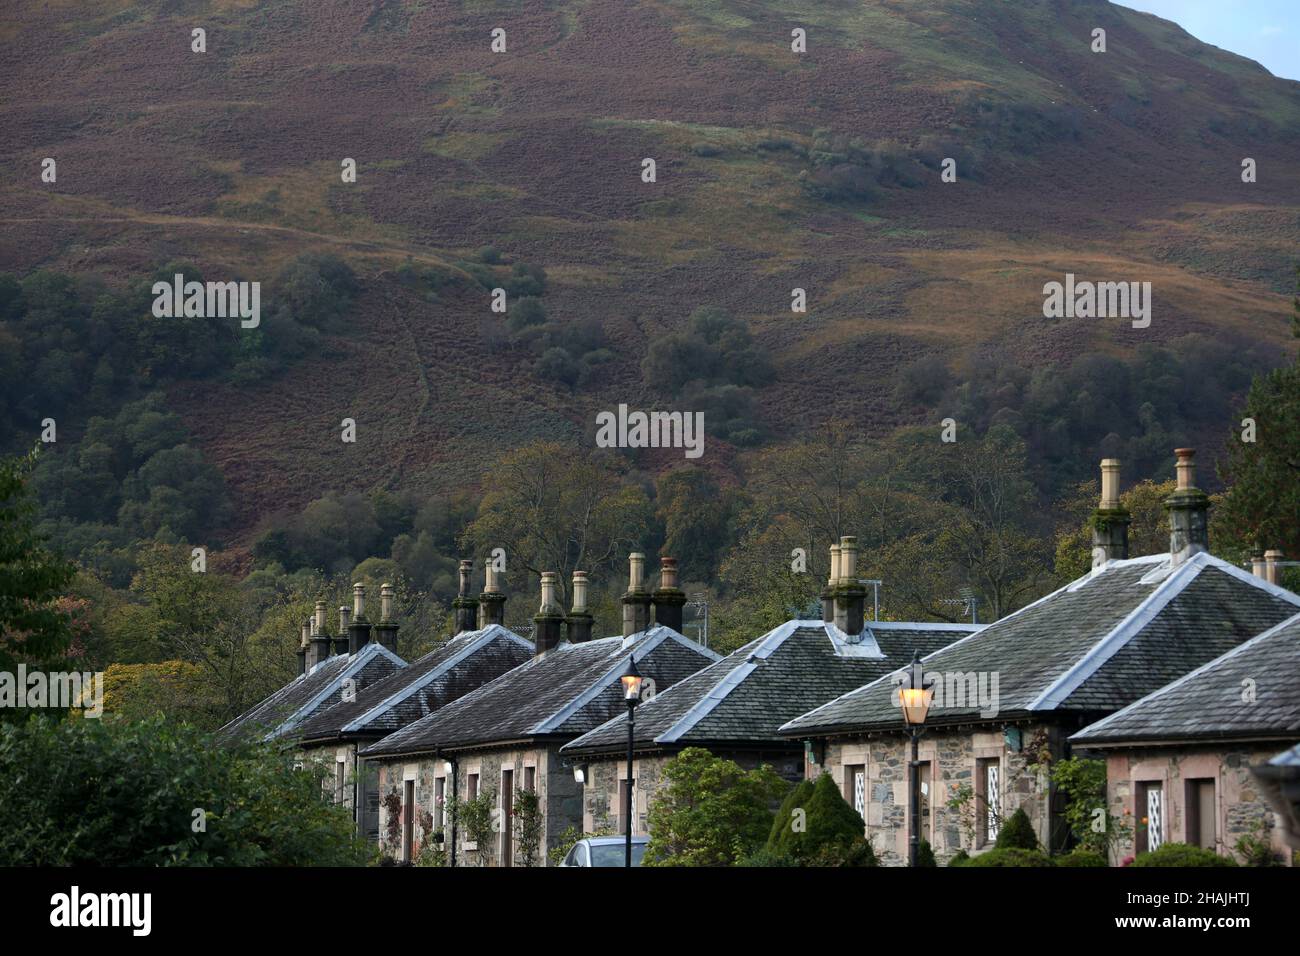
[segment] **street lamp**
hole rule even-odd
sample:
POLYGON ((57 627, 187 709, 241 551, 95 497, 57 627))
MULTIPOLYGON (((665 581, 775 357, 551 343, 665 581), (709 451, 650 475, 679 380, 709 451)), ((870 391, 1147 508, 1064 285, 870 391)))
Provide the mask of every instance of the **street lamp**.
POLYGON ((918 864, 919 849, 918 822, 920 810, 918 740, 923 730, 933 693, 933 687, 926 687, 919 651, 914 650, 913 658, 899 687, 898 696, 904 720, 911 737, 911 756, 909 777, 910 801, 909 865, 915 868, 918 864))
POLYGON ((634 730, 634 710, 639 701, 643 679, 637 668, 634 656, 630 655, 627 669, 621 678, 625 699, 628 709, 627 768, 627 815, 625 835, 625 867, 630 868, 632 864, 632 828, 634 815, 633 796, 633 752, 634 730))

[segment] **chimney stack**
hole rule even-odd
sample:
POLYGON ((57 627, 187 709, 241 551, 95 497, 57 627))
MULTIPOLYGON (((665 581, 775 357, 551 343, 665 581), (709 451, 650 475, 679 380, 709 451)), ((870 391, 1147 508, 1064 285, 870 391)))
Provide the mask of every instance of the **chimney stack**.
POLYGON ((381 600, 380 620, 374 627, 375 640, 383 646, 396 653, 399 625, 396 619, 394 605, 395 587, 389 583, 383 583, 380 588, 381 600))
POLYGON ((834 625, 851 638, 859 637, 864 627, 864 611, 866 588, 858 582, 857 560, 858 550, 855 536, 841 536, 838 553, 838 569, 839 575, 833 588, 834 598, 834 625))
POLYGON ((335 639, 334 653, 339 655, 348 654, 350 650, 350 643, 349 630, 351 609, 345 605, 338 607, 339 615, 339 629, 335 639))
POLYGON ((839 579, 840 553, 840 544, 831 544, 830 549, 830 570, 827 584, 822 593, 823 622, 829 624, 834 622, 834 589, 839 579))
POLYGON ((459 565, 459 581, 458 594, 452 603, 454 618, 454 633, 458 634, 476 629, 478 612, 478 601, 470 595, 472 570, 473 562, 469 560, 460 560, 459 565))
POLYGON ((652 595, 654 618, 656 623, 670 628, 680 634, 683 630, 683 608, 686 601, 686 594, 677 586, 678 560, 672 557, 661 557, 661 585, 652 595))
POLYGON ((315 618, 308 618, 306 626, 310 635, 309 645, 306 656, 306 670, 309 674, 317 665, 329 657, 330 643, 329 638, 318 630, 315 618))
POLYGON ((588 584, 587 574, 583 571, 574 571, 572 577, 572 609, 565 619, 567 628, 567 637, 569 642, 574 644, 588 641, 592 638, 593 618, 586 607, 588 584))
POLYGON ((1180 448, 1175 450, 1177 458, 1177 486, 1173 494, 1163 503, 1169 514, 1171 563, 1176 567, 1198 553, 1208 551, 1208 515, 1210 504, 1208 496, 1195 486, 1194 448, 1180 448))
POLYGON ((1128 558, 1128 531, 1131 520, 1130 514, 1122 505, 1119 492, 1120 463, 1118 459, 1109 458, 1101 460, 1101 496, 1099 504, 1092 517, 1092 568, 1096 570, 1110 560, 1123 560, 1128 558))
POLYGON ((622 599, 623 609, 623 634, 625 638, 648 629, 650 625, 650 610, 651 598, 644 586, 644 553, 634 552, 629 555, 629 587, 622 599))
POLYGON ((485 581, 484 590, 480 595, 478 601, 478 625, 480 629, 495 624, 504 626, 504 606, 507 596, 501 592, 497 573, 494 567, 494 559, 489 556, 485 561, 485 581))
POLYGON ((365 615, 365 584, 358 582, 353 585, 353 606, 349 631, 349 651, 354 654, 361 650, 370 641, 371 631, 370 625, 365 615))
POLYGON ((296 655, 298 659, 298 674, 300 676, 306 673, 306 659, 310 642, 309 627, 304 624, 300 631, 300 643, 296 655))
POLYGON ((327 602, 323 600, 316 600, 314 607, 314 628, 317 635, 325 641, 324 652, 324 657, 329 658, 334 652, 334 643, 327 631, 327 602))
POLYGON ((1279 563, 1283 560, 1284 556, 1282 551, 1277 549, 1270 549, 1264 553, 1263 559, 1264 571, 1264 579, 1269 583, 1275 585, 1279 585, 1279 563))
POLYGON ((541 602, 538 613, 534 617, 535 629, 534 633, 535 655, 540 656, 557 647, 560 643, 564 616, 562 607, 557 603, 556 596, 558 573, 551 571, 541 572, 541 602))
POLYGON ((1253 575, 1263 580, 1267 580, 1267 576, 1264 553, 1263 549, 1257 547, 1251 551, 1251 570, 1253 575))

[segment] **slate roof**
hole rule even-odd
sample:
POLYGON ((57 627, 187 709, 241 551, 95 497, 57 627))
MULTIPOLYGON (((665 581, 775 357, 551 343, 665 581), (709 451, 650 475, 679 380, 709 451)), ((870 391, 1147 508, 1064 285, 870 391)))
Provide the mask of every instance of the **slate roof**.
POLYGON ((1081 745, 1132 744, 1137 742, 1277 738, 1289 740, 1300 736, 1300 647, 1300 615, 1296 615, 1197 669, 1073 735, 1070 742, 1081 745), (1247 681, 1253 681, 1253 697, 1246 694, 1247 681))
POLYGON ((476 689, 531 658, 534 648, 532 643, 495 623, 483 629, 461 633, 412 663, 357 693, 354 701, 340 702, 318 713, 303 723, 300 735, 305 743, 323 742, 347 738, 378 738, 407 725, 476 689))
MULTIPOLYGON (((640 749, 714 744, 792 746, 792 741, 777 734, 781 724, 815 706, 881 676, 911 659, 914 650, 929 654, 979 629, 976 625, 869 622, 856 643, 845 642, 842 632, 819 621, 793 620, 777 628, 638 706, 635 717, 635 746, 640 749)), ((562 748, 567 753, 623 752, 626 747, 627 715, 622 713, 562 748)))
POLYGON ((566 642, 387 737, 361 751, 366 758, 455 750, 544 737, 575 737, 610 719, 624 705, 619 678, 626 668, 629 656, 634 656, 643 677, 654 680, 657 687, 665 689, 718 659, 718 655, 665 626, 656 626, 627 638, 613 637, 575 644, 566 642))
POLYGON ((266 740, 297 735, 304 721, 339 699, 344 679, 355 680, 355 689, 359 691, 407 666, 403 659, 378 643, 370 642, 353 655, 334 655, 321 662, 308 673, 298 677, 217 731, 215 737, 219 744, 260 738, 266 740))
MULTIPOLYGON (((1056 711, 1092 715, 1118 710, 1146 694, 1151 687, 1166 684, 1300 611, 1300 597, 1203 552, 1172 568, 1167 554, 1110 562, 1051 594, 924 659, 927 670, 939 674, 980 672, 998 678, 997 714, 981 717, 979 705, 932 707, 928 724, 959 723, 1056 711)), ((791 736, 902 730, 893 675, 888 675, 788 722, 781 731, 791 736)))

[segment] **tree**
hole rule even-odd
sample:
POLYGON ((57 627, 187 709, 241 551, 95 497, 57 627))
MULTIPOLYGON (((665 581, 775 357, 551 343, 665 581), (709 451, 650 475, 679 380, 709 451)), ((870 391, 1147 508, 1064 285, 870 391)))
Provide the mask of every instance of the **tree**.
POLYGON ((697 466, 689 465, 670 470, 656 481, 656 512, 664 528, 664 553, 679 558, 679 569, 683 581, 714 581, 718 575, 718 556, 729 536, 729 524, 736 496, 723 490, 709 472, 697 466))
POLYGON ((662 788, 649 812, 650 840, 643 863, 648 866, 730 866, 762 846, 773 824, 772 806, 788 786, 766 765, 746 771, 730 760, 716 757, 702 748, 686 748, 664 766, 663 777, 667 785, 662 788))
MULTIPOLYGON (((1073 494, 1059 505, 1066 516, 1064 526, 1057 531, 1054 568, 1057 584, 1064 585, 1088 572, 1091 567, 1092 533, 1091 516, 1098 503, 1098 483, 1093 480, 1078 484, 1073 494)), ((1164 502, 1177 486, 1175 481, 1156 482, 1146 478, 1120 495, 1122 507, 1128 510, 1131 518, 1128 535, 1130 558, 1166 552, 1169 547, 1168 521, 1164 502)))
POLYGON ((766 849, 769 854, 777 858, 784 857, 802 866, 877 866, 873 849, 864 836, 865 824, 861 817, 845 800, 829 774, 822 774, 810 788, 801 785, 781 809, 782 820, 772 827, 766 849))
POLYGON ((484 479, 486 490, 477 515, 463 535, 481 559, 497 548, 505 549, 508 574, 558 571, 559 597, 566 603, 572 570, 583 570, 594 576, 610 570, 618 559, 644 541, 650 527, 651 505, 641 488, 625 483, 610 458, 551 442, 530 444, 503 456, 484 479))
POLYGON ((1039 843, 1028 817, 1023 808, 1018 808, 1000 825, 995 846, 998 849, 1020 849, 1033 851, 1039 849, 1039 843))
POLYGON ((1220 477, 1231 486, 1222 505, 1222 526, 1248 547, 1277 548, 1292 557, 1300 556, 1300 364, 1293 364, 1257 377, 1252 385, 1241 417, 1255 422, 1255 442, 1242 441, 1242 428, 1234 428, 1228 440, 1228 455, 1220 477))
POLYGON ((26 480, 37 459, 36 451, 23 458, 7 457, 0 459, 0 671, 14 671, 19 661, 38 668, 51 667, 64 658, 72 642, 71 618, 57 603, 76 574, 75 566, 48 550, 34 530, 34 505, 27 497, 26 480))
POLYGON ((230 748, 215 746, 209 737, 190 726, 153 718, 136 723, 106 719, 59 721, 34 716, 22 725, 0 725, 0 866, 246 866, 361 865, 372 855, 356 832, 349 811, 325 800, 320 773, 295 767, 294 754, 265 745, 230 748))

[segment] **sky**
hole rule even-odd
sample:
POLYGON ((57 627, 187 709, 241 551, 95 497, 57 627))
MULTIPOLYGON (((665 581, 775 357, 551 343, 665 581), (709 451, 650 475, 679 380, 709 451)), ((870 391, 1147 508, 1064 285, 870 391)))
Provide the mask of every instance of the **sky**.
POLYGON ((1120 5, 1151 13, 1176 23, 1200 40, 1257 61, 1276 76, 1300 80, 1300 4, 1295 0, 1116 0, 1120 5))

